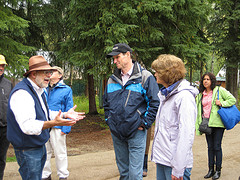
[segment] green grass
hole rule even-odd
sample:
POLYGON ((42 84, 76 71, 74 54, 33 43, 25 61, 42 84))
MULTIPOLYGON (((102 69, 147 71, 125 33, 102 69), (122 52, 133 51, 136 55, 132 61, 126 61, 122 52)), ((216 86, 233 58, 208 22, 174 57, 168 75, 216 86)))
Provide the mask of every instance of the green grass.
POLYGON ((16 157, 15 156, 13 157, 7 157, 6 163, 7 162, 16 162, 16 157))
MULTIPOLYGON (((89 101, 87 97, 85 96, 75 96, 74 98, 73 96, 74 105, 77 105, 76 111, 80 112, 84 111, 86 115, 89 111, 89 101)), ((104 115, 104 109, 99 107, 99 97, 97 96, 95 97, 96 101, 97 110, 99 114, 100 115, 97 115, 101 117, 103 121, 101 122, 91 122, 92 124, 96 124, 96 123, 101 127, 105 129, 109 129, 109 128, 104 119, 105 118, 104 115)))
POLYGON ((83 112, 88 113, 89 110, 88 99, 86 96, 75 96, 73 97, 74 105, 77 105, 76 111, 81 111, 79 112, 85 111, 83 112))
MULTIPOLYGON (((83 111, 87 114, 89 111, 89 101, 87 97, 85 96, 75 96, 73 97, 74 105, 77 105, 76 111, 82 112, 83 111)), ((100 110, 99 103, 99 97, 97 96, 95 97, 96 101, 96 104, 98 113, 102 116, 104 115, 104 110, 102 107, 100 110)))

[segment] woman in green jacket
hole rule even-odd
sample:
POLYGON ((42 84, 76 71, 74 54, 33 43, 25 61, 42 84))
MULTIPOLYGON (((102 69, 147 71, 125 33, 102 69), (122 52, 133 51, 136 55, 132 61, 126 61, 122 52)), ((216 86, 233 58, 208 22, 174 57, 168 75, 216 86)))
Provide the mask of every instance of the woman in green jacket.
POLYGON ((225 107, 229 107, 235 104, 236 100, 232 94, 224 88, 219 86, 216 87, 216 78, 213 74, 208 72, 202 76, 199 88, 199 92, 200 92, 196 98, 197 107, 198 109, 198 113, 196 123, 196 135, 200 135, 202 134, 199 130, 199 126, 202 122, 202 118, 208 118, 209 120, 208 126, 212 128, 212 133, 209 135, 206 134, 206 139, 208 147, 208 163, 209 169, 208 173, 203 177, 206 179, 212 177, 213 180, 217 179, 221 176, 222 158, 222 150, 221 145, 224 132, 225 128, 217 111, 219 110, 219 106, 225 107), (214 164, 216 164, 216 171, 214 171, 214 164), (219 101, 217 94, 219 90, 219 101))

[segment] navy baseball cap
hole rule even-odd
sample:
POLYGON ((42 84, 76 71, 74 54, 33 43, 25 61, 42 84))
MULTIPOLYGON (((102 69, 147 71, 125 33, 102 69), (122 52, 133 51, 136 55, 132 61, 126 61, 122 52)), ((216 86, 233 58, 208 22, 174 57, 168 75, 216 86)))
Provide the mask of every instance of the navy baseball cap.
POLYGON ((117 55, 121 53, 126 53, 128 50, 131 54, 132 52, 132 50, 127 44, 123 43, 117 43, 119 44, 115 44, 113 47, 113 49, 111 53, 107 54, 107 56, 105 57, 109 58, 113 56, 117 55))

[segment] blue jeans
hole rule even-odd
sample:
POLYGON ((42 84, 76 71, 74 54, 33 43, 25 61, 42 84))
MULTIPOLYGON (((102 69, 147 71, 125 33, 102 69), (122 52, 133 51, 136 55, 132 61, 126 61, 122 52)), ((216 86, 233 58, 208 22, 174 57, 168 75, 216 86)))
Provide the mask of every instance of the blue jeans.
POLYGON ((39 148, 34 148, 26 150, 21 150, 15 149, 15 153, 17 161, 20 167, 19 170, 19 172, 22 178, 22 180, 41 180, 42 176, 42 172, 46 159, 46 150, 45 145, 39 148))
MULTIPOLYGON (((172 174, 172 169, 171 167, 160 164, 156 164, 157 168, 157 180, 172 180, 171 176, 172 174)), ((186 168, 184 172, 183 179, 184 180, 190 180, 191 170, 193 168, 186 168)))
POLYGON ((216 166, 220 168, 222 167, 222 146, 221 148, 222 140, 225 128, 212 128, 212 133, 210 135, 206 135, 206 139, 208 147, 208 163, 209 167, 213 167, 216 161, 216 166))
POLYGON ((136 134, 133 137, 126 140, 122 140, 118 139, 115 135, 112 134, 113 143, 115 152, 116 160, 116 161, 120 175, 120 180, 141 180, 142 178, 144 157, 146 144, 146 135, 147 131, 146 130, 140 131, 142 130, 137 130, 136 134))

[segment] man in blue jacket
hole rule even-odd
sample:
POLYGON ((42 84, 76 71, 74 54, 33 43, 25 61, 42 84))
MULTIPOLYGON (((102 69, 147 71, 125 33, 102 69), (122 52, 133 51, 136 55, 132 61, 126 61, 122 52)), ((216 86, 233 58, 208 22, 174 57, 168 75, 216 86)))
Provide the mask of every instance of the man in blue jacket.
MULTIPOLYGON (((47 155, 47 159, 44 167, 42 176, 42 180, 51 180, 51 164, 50 162, 52 154, 52 150, 54 151, 56 167, 57 169, 57 174, 59 177, 59 179, 65 179, 69 176, 68 165, 67 155, 66 138, 66 134, 68 134, 71 130, 71 126, 54 126, 51 130, 50 134, 50 138, 48 142, 46 144, 47 155)), ((48 87, 45 92, 46 92, 49 109, 55 111, 60 110, 64 112, 66 112, 73 107, 73 104, 72 89, 63 82, 63 76, 64 74, 63 69, 57 66, 52 67, 58 71, 54 71, 51 77, 50 78, 50 82, 48 87)))
POLYGON ((104 106, 106 122, 110 128, 112 136, 116 159, 116 161, 120 174, 120 180, 137 180, 142 179, 144 154, 145 152, 147 128, 150 128, 155 119, 159 104, 159 100, 157 94, 159 90, 158 86, 154 77, 150 72, 140 66, 140 64, 132 60, 131 56, 132 50, 127 44, 119 43, 114 45, 112 52, 107 55, 107 57, 112 57, 117 67, 112 75, 108 80, 104 95, 104 106))

